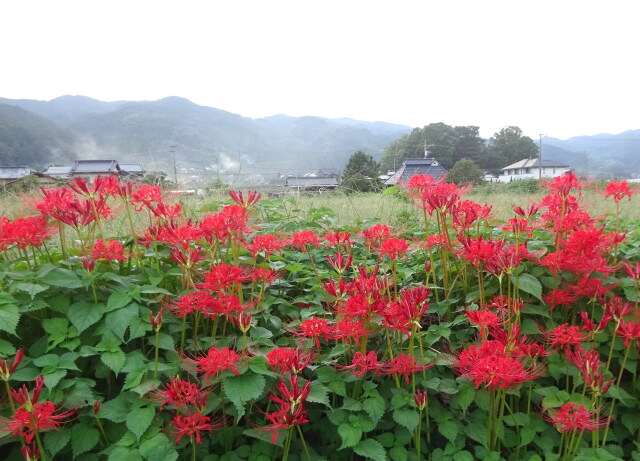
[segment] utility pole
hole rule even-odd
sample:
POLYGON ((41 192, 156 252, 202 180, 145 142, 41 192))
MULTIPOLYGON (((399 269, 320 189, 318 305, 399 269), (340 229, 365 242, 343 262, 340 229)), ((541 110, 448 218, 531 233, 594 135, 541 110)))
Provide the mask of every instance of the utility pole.
POLYGON ((545 134, 539 134, 540 139, 539 144, 539 179, 542 179, 542 158, 543 160, 542 153, 542 138, 547 135, 545 134))
POLYGON ((174 178, 175 187, 177 187, 178 183, 177 174, 177 167, 175 154, 175 150, 176 146, 175 145, 171 145, 170 147, 173 160, 174 178))

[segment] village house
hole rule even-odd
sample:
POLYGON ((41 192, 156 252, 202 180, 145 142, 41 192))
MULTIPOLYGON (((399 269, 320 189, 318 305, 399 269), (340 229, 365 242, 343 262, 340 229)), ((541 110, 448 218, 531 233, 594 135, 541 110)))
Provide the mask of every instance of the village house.
POLYGON ((0 182, 5 186, 22 178, 29 175, 30 175, 36 172, 27 166, 0 166, 0 182))
POLYGON ((551 178, 563 175, 571 169, 569 165, 559 162, 543 159, 540 165, 540 158, 530 159, 532 158, 518 161, 501 169, 501 173, 499 177, 499 182, 510 182, 515 180, 528 179, 551 178))
POLYGON ((447 172, 434 158, 409 158, 404 160, 402 167, 384 182, 384 186, 391 186, 408 184, 411 178, 416 175, 422 174, 426 176, 430 176, 437 181, 442 179, 446 176, 447 172))

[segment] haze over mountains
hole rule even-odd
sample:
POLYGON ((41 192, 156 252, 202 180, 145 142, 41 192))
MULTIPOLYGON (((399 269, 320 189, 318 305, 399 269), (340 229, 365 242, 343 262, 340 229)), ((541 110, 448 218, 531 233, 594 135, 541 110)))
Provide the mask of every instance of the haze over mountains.
MULTIPOLYGON (((253 119, 210 107, 200 106, 180 97, 170 97, 155 101, 127 101, 105 102, 82 96, 63 96, 50 101, 0 99, 0 163, 4 165, 28 165, 42 168, 50 164, 65 165, 78 158, 112 158, 124 163, 140 163, 150 170, 172 171, 174 151, 179 169, 225 173, 250 176, 257 173, 268 179, 287 174, 300 174, 319 169, 341 170, 354 152, 361 150, 379 160, 388 144, 411 131, 412 127, 383 122, 365 122, 347 118, 293 117, 282 115, 253 119)), ((543 137, 543 155, 548 159, 564 161, 583 173, 625 177, 640 170, 640 129, 616 135, 583 136, 564 140, 543 137)))

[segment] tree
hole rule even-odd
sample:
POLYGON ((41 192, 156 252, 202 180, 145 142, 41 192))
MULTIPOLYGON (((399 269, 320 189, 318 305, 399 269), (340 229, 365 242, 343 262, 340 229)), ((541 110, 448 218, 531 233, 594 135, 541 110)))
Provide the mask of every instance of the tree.
POLYGON ((452 182, 458 185, 471 183, 476 185, 482 183, 484 179, 484 175, 483 172, 473 160, 467 159, 462 159, 457 161, 448 173, 446 178, 448 182, 452 182))
POLYGON ((366 154, 362 151, 356 151, 350 158, 341 176, 341 185, 349 192, 362 192, 379 191, 381 188, 381 183, 378 178, 379 172, 379 166, 372 156, 366 154))
POLYGON ((487 168, 498 169, 523 159, 530 158, 534 158, 538 156, 538 147, 531 138, 524 136, 521 129, 515 126, 509 126, 502 129, 491 138, 487 150, 489 162, 486 166, 487 168))

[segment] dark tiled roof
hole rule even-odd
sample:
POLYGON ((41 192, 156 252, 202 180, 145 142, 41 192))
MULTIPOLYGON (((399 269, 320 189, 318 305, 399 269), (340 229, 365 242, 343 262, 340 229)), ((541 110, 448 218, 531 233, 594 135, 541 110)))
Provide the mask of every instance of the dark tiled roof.
POLYGON ((316 187, 338 187, 337 179, 334 177, 286 177, 286 186, 291 187, 299 187, 303 188, 316 187))
POLYGON ((447 171, 434 159, 430 158, 424 159, 406 159, 402 167, 385 182, 385 185, 391 186, 399 184, 407 184, 413 176, 420 174, 433 177, 436 180, 440 180, 446 175, 447 171))
POLYGON ((106 174, 117 173, 120 169, 117 160, 76 160, 71 169, 73 174, 93 173, 106 174))

